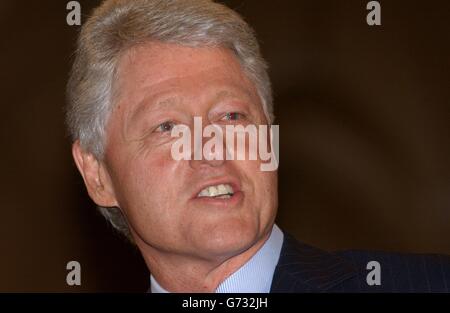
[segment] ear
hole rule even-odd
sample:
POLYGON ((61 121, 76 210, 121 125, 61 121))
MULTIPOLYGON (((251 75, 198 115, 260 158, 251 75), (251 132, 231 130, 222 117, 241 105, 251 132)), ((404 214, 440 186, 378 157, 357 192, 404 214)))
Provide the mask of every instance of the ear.
POLYGON ((94 202, 99 206, 106 207, 117 207, 118 205, 112 183, 110 176, 103 162, 99 161, 92 153, 87 152, 82 149, 78 140, 72 145, 72 154, 77 167, 82 176, 89 195, 94 202))

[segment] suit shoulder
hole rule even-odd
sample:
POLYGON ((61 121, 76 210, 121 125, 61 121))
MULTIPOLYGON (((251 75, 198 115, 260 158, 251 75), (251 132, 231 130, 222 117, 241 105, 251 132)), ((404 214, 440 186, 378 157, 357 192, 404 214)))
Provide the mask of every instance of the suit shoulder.
POLYGON ((418 254, 392 253, 376 251, 352 250, 334 252, 338 255, 354 266, 358 273, 354 278, 344 283, 341 288, 347 288, 370 292, 450 292, 450 256, 446 255, 432 254, 418 254), (369 286, 366 277, 375 270, 380 276, 380 285, 375 285, 369 286))
POLYGON ((366 263, 378 259, 385 261, 383 262, 392 263, 398 262, 415 263, 419 262, 424 263, 433 266, 450 266, 450 255, 438 254, 426 254, 404 253, 395 253, 380 251, 358 250, 345 250, 339 251, 332 252, 355 265, 359 265, 361 263, 366 263))

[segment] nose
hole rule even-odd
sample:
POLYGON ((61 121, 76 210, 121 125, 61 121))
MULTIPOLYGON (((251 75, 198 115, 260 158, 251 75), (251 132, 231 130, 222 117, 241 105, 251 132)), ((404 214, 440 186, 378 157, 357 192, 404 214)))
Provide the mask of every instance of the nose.
POLYGON ((191 168, 196 169, 204 167, 220 167, 226 162, 224 153, 226 150, 224 136, 222 128, 217 125, 209 123, 203 127, 202 124, 201 117, 194 117, 194 122, 193 141, 190 145, 193 147, 190 162, 191 168))

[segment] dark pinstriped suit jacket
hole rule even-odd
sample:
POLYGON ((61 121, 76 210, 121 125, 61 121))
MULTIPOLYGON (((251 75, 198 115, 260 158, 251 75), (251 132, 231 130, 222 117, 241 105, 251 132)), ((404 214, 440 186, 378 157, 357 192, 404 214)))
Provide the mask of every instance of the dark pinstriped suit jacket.
POLYGON ((440 255, 396 254, 377 252, 355 251, 346 251, 331 253, 306 245, 297 241, 291 236, 285 233, 285 237, 278 264, 275 271, 270 292, 350 292, 450 292, 450 256, 440 255), (371 261, 376 261, 380 263, 381 269, 381 286, 368 286, 366 279, 370 271, 366 269, 367 263, 371 261))

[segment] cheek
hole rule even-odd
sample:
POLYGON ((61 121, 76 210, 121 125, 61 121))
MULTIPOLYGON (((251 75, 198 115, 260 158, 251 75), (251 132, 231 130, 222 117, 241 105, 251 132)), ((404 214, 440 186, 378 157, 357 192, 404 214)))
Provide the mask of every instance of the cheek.
POLYGON ((162 155, 154 153, 147 158, 137 159, 131 164, 128 165, 128 172, 124 181, 126 184, 122 190, 123 208, 127 213, 129 220, 135 231, 145 238, 153 238, 158 237, 158 233, 162 234, 171 229, 171 225, 178 225, 178 221, 182 220, 181 216, 182 212, 177 196, 181 185, 181 180, 177 170, 178 169, 177 162, 162 155))
POLYGON ((261 162, 257 161, 235 161, 239 164, 238 166, 241 173, 244 173, 246 179, 249 183, 248 190, 253 196, 254 200, 258 204, 264 204, 270 199, 272 202, 272 199, 277 197, 277 171, 261 171, 260 166, 261 162))
POLYGON ((255 186, 255 200, 258 206, 262 209, 267 211, 277 207, 277 172, 264 172, 259 170, 258 167, 258 171, 253 174, 253 179, 255 186))
POLYGON ((176 163, 165 153, 159 152, 156 152, 145 155, 140 154, 136 157, 123 160, 121 168, 122 168, 121 175, 118 175, 119 190, 117 190, 121 195, 122 204, 130 209, 134 210, 138 207, 148 206, 149 204, 159 203, 165 198, 166 202, 171 190, 166 187, 172 185, 176 182, 175 179, 176 163))
POLYGON ((152 193, 158 193, 163 190, 160 195, 166 194, 170 192, 169 186, 173 186, 176 182, 176 175, 177 165, 175 161, 163 154, 154 154, 137 162, 133 167, 134 176, 138 178, 134 183, 137 184, 136 188, 142 190, 152 193))
POLYGON ((272 197, 270 198, 276 197, 277 193, 277 177, 276 172, 259 172, 261 173, 258 177, 260 181, 261 188, 266 195, 272 197))
POLYGON ((259 182, 259 186, 256 197, 257 205, 260 209, 260 216, 262 225, 267 225, 273 222, 275 219, 278 207, 277 175, 276 172, 259 172, 262 173, 258 176, 259 182))

